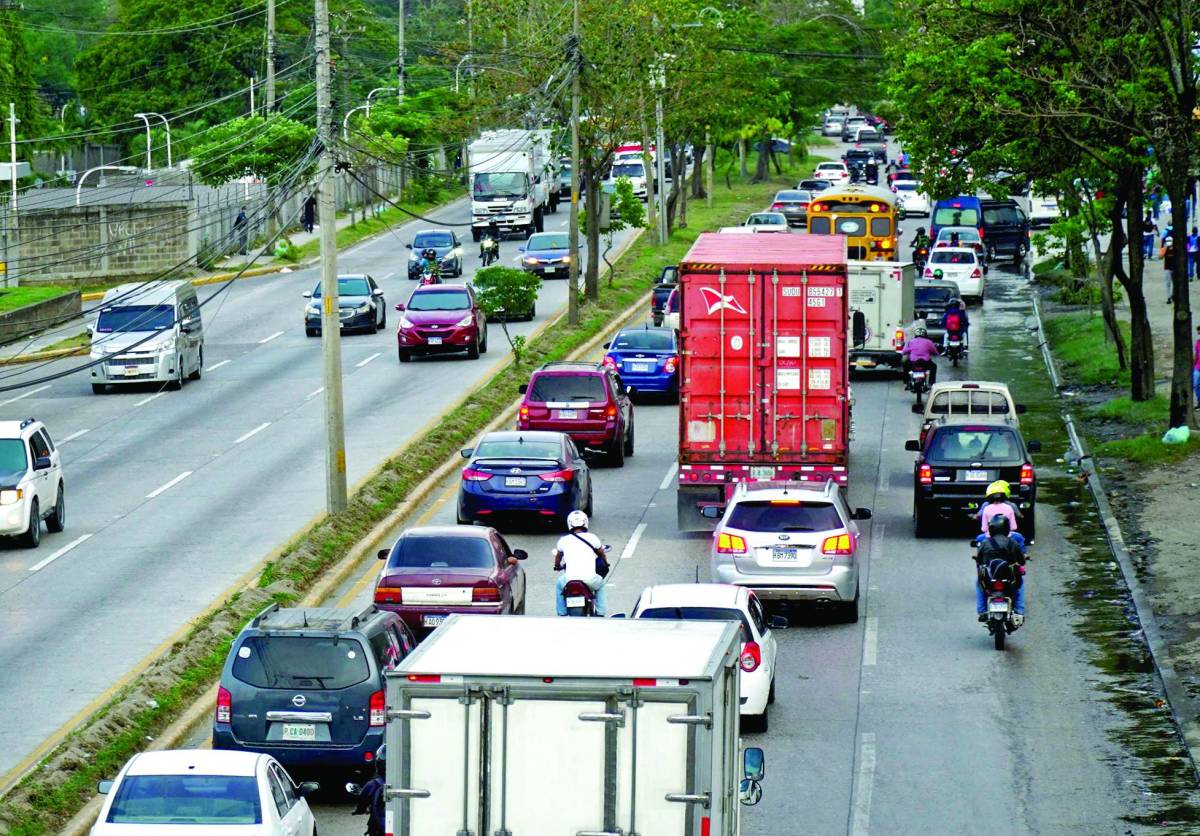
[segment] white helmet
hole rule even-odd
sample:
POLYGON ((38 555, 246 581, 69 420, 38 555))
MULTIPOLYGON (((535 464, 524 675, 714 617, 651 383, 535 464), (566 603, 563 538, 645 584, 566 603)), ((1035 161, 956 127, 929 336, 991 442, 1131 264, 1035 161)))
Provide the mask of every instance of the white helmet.
POLYGON ((579 528, 586 528, 589 522, 587 514, 581 510, 574 510, 567 516, 567 524, 569 529, 573 530, 579 528))

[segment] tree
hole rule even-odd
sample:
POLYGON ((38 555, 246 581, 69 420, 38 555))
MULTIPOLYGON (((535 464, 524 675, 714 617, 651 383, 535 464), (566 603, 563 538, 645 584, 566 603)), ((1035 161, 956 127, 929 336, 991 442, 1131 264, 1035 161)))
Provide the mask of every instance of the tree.
MULTIPOLYGON (((37 94, 33 65, 26 50, 23 30, 18 11, 10 8, 0 11, 0 97, 5 107, 9 101, 15 103, 17 116, 21 119, 20 134, 27 137, 44 135, 47 125, 46 106, 37 94)), ((6 110, 3 118, 7 118, 6 110)))
POLYGON ((219 185, 247 176, 256 176, 273 185, 289 180, 299 172, 307 172, 315 168, 315 156, 311 153, 315 142, 315 130, 304 124, 280 117, 265 118, 256 116, 235 119, 210 131, 205 142, 194 149, 192 169, 200 182, 210 185, 219 185))
POLYGON ((511 336, 506 325, 512 319, 527 315, 531 318, 542 284, 541 277, 533 273, 505 266, 493 265, 477 271, 472 282, 479 305, 489 320, 498 319, 511 348, 516 362, 520 363, 526 340, 523 336, 511 336))

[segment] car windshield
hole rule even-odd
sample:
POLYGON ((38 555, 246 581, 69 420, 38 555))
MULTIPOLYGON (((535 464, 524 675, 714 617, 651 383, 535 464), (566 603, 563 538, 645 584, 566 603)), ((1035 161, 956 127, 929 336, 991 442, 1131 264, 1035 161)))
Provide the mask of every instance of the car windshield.
POLYGON ((448 569, 471 568, 495 568, 496 562, 490 542, 486 538, 430 535, 409 535, 400 538, 394 547, 387 563, 387 568, 448 569))
POLYGON ((330 636, 264 634, 247 636, 237 649, 232 666, 232 675, 240 681, 257 688, 309 690, 343 689, 367 681, 370 671, 361 642, 351 638, 330 636))
POLYGON ((843 528, 843 523, 834 504, 827 502, 811 502, 784 500, 754 500, 735 503, 726 524, 737 529, 772 533, 825 531, 843 528))
POLYGON ((978 231, 973 228, 965 227, 963 228, 944 228, 939 231, 937 240, 939 242, 951 240, 952 236, 957 235, 960 242, 973 244, 981 241, 978 231))
POLYGON ((25 443, 20 439, 2 439, 0 443, 0 472, 10 473, 25 470, 27 465, 25 443))
POLYGON ((612 179, 623 177, 644 177, 644 167, 642 163, 617 163, 612 168, 612 179))
POLYGON ((558 460, 562 453, 562 448, 560 443, 556 441, 534 441, 519 439, 515 440, 486 440, 480 443, 474 452, 474 458, 533 458, 558 460))
POLYGON ((934 264, 950 264, 954 265, 965 264, 974 264, 976 261, 976 255, 974 251, 945 250, 937 250, 932 253, 929 259, 929 263, 934 264))
POLYGON ((935 432, 926 458, 931 461, 950 463, 968 463, 1009 462, 1021 457, 1021 449, 1015 434, 1007 428, 974 427, 944 427, 935 432))
POLYGON ((530 237, 526 245, 526 250, 531 251, 564 249, 569 249, 569 240, 567 234, 557 233, 537 233, 530 237))
POLYGON ((461 289, 447 289, 443 290, 427 290, 414 293, 407 306, 407 310, 416 311, 436 311, 466 310, 471 308, 470 297, 466 291, 461 289))
POLYGON ((976 226, 979 222, 979 213, 974 208, 966 208, 941 206, 936 208, 932 222, 935 226, 976 226))
POLYGON ((530 388, 529 400, 535 402, 569 402, 573 401, 604 402, 608 400, 602 378, 596 374, 538 374, 530 388))
POLYGON ((413 243, 413 249, 450 247, 454 243, 450 233, 422 233, 415 236, 413 243))
POLYGON ((748 642, 753 640, 748 624, 743 614, 739 609, 733 608, 685 606, 681 607, 659 607, 649 608, 640 612, 637 617, 642 619, 679 620, 732 621, 742 624, 742 642, 748 642))
POLYGON ((953 291, 948 288, 930 287, 915 287, 915 305, 918 307, 926 307, 934 305, 946 305, 954 296, 953 291))
MULTIPOLYGON (((370 296, 370 291, 368 283, 365 278, 357 277, 359 278, 338 278, 338 290, 339 296, 370 296)), ((321 298, 321 285, 319 282, 315 287, 312 293, 312 298, 321 298)))
POLYGON ((120 783, 112 802, 106 821, 113 824, 158 825, 214 824, 219 825, 255 825, 263 823, 258 785, 255 777, 193 774, 180 775, 127 775, 120 783))
POLYGON ((675 349, 673 333, 665 330, 657 331, 643 329, 631 331, 621 332, 612 342, 610 347, 615 350, 671 351, 675 349))
POLYGON ((783 191, 778 193, 775 197, 775 202, 804 202, 811 200, 811 193, 807 191, 783 191))
POLYGON ((528 176, 521 172, 492 172, 490 173, 478 173, 474 176, 472 193, 475 199, 482 200, 503 197, 524 198, 528 191, 528 176))
POLYGON ((145 332, 166 330, 172 326, 175 318, 173 305, 125 305, 117 307, 103 308, 100 313, 96 328, 98 333, 127 332, 145 332))

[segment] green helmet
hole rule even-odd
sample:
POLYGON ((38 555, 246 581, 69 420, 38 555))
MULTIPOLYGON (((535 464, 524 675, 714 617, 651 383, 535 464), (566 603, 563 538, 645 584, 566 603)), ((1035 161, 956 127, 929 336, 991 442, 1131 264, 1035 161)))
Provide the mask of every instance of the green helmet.
POLYGON ((943 277, 943 272, 940 268, 933 270, 933 278, 936 280, 941 280, 943 277))

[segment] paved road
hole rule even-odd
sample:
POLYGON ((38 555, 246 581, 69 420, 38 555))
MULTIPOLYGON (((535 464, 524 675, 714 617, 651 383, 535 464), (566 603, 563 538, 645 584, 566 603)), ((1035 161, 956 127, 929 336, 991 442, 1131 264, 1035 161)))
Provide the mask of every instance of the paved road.
MULTIPOLYGON (((0 775, 9 769, 271 551, 324 509, 324 436, 320 341, 304 337, 302 292, 313 288, 314 269, 238 282, 202 310, 206 323, 205 376, 176 393, 146 387, 93 396, 86 373, 0 396, 0 415, 11 418, 33 415, 44 421, 64 453, 69 520, 65 533, 45 535, 37 551, 0 544, 0 742, 0 775)), ((503 360, 508 347, 499 326, 490 327, 490 351, 476 362, 459 355, 398 365, 394 332, 398 314, 391 310, 388 327, 373 335, 346 335, 343 344, 347 461, 351 484, 363 476, 467 390, 486 380, 503 360)), ((386 291, 388 307, 406 299, 415 284, 407 280, 407 241, 428 222, 416 222, 351 249, 339 262, 342 272, 371 272, 386 291)), ((566 281, 549 281, 543 287, 534 321, 509 327, 516 334, 529 334, 566 303, 566 281)), ((37 367, 0 370, 3 385, 79 365, 77 358, 37 367)), ((436 215, 447 224, 469 219, 469 205, 461 200, 436 215)), ((466 236, 467 280, 479 263, 466 228, 458 229, 466 236)), ((547 230, 566 229, 566 208, 547 218, 547 230)), ((515 260, 520 241, 503 242, 501 264, 515 260)), ((198 289, 202 301, 221 291, 212 286, 198 289)))

